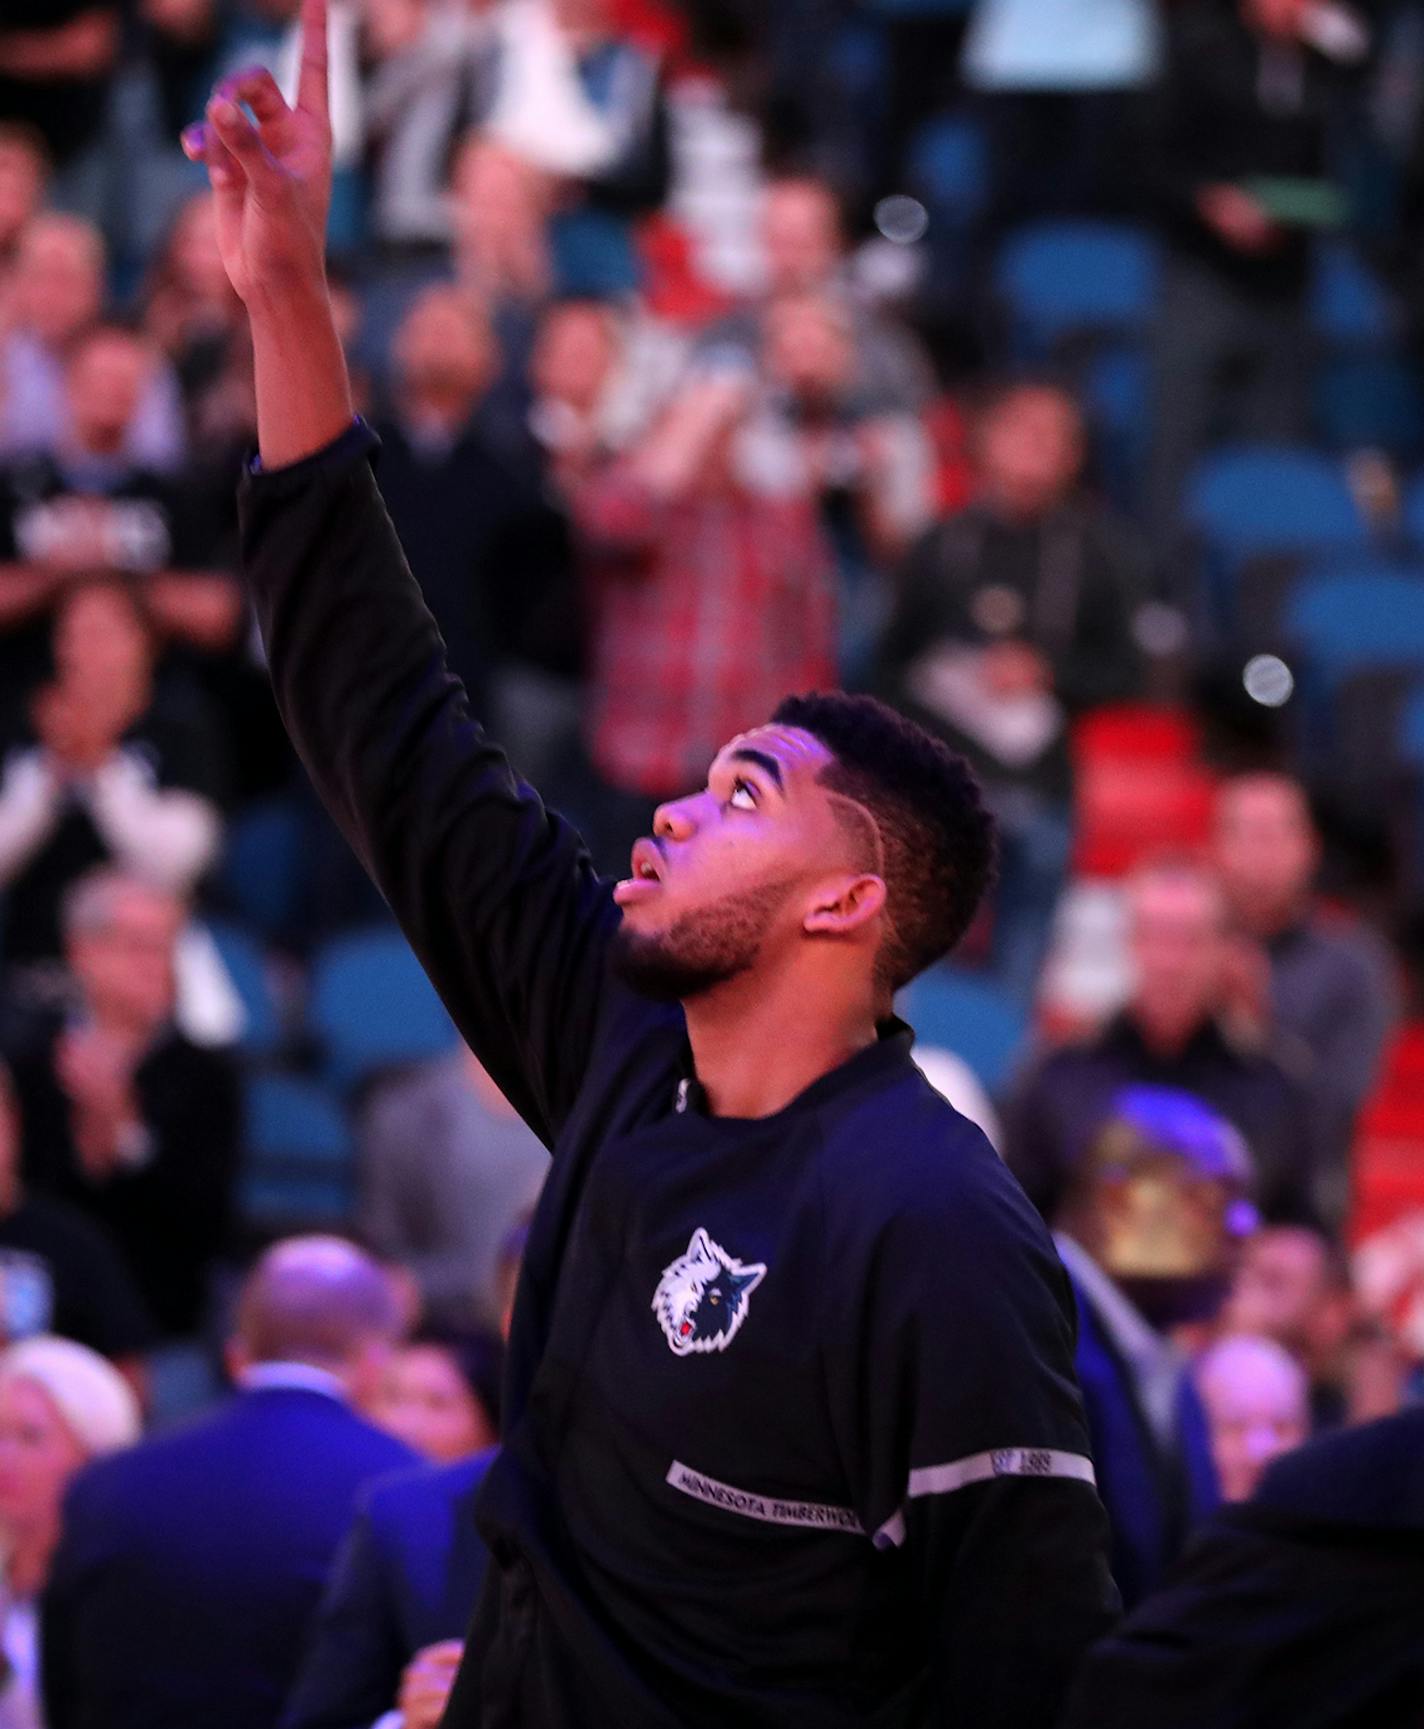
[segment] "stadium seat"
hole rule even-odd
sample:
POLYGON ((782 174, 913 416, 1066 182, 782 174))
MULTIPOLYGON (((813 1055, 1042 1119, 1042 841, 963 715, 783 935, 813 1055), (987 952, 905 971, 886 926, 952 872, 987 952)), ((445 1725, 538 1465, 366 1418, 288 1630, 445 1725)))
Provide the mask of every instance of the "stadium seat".
POLYGON ((960 229, 969 228, 983 211, 989 188, 989 166, 987 146, 982 127, 965 115, 947 114, 930 119, 915 135, 908 150, 908 169, 911 188, 922 200, 930 213, 932 224, 944 223, 960 229))
POLYGON ((1158 252, 1152 237, 1145 231, 1126 224, 1068 220, 1034 224, 1009 237, 1001 250, 995 268, 996 290, 1009 318, 1011 344, 1020 361, 1049 360, 1069 338, 1113 336, 1141 332, 1150 318, 1156 287, 1158 252))
POLYGON ((1323 343, 1336 350, 1377 351, 1391 347, 1401 333, 1400 310, 1376 276, 1352 248, 1336 243, 1324 243, 1316 250, 1309 284, 1307 306, 1312 328, 1323 343))
POLYGON ((209 921, 207 928, 245 1011, 246 1023, 240 1042, 242 1050, 249 1056, 268 1057, 276 1051, 282 1040, 282 1018, 269 975, 268 963, 260 944, 244 930, 226 921, 209 921))
POLYGON ((1394 355, 1386 352, 1342 355, 1325 359, 1316 371, 1313 388, 1314 414, 1319 437, 1331 450, 1344 453, 1366 449, 1382 449, 1398 459, 1414 459, 1424 450, 1424 393, 1415 374, 1394 355))
POLYGON ((306 832, 300 807, 287 799, 274 799, 255 806, 236 818, 229 827, 216 881, 218 896, 240 921, 273 941, 289 936, 299 924, 308 899, 306 832))
POLYGON ((1075 798, 1074 875, 1110 880, 1125 875, 1148 852, 1202 845, 1210 831, 1215 782, 1200 760, 1199 727, 1180 710, 1125 704, 1101 709, 1084 717, 1074 726, 1075 798))
POLYGON ((246 1154, 241 1182, 241 1208, 245 1221, 259 1229, 288 1229, 340 1222, 350 1215, 355 1189, 355 1151, 349 1124, 338 1098, 326 1087, 297 1075, 269 1071, 249 1079, 246 1095, 246 1154))
POLYGON ((339 1086, 350 1088, 381 1069, 440 1056, 454 1047, 458 1039, 446 1011, 404 939, 392 928, 378 927, 334 939, 318 952, 313 963, 307 1022, 324 1049, 329 1077, 339 1086))
POLYGON ((1082 375, 1083 396, 1094 435, 1105 485, 1117 506, 1131 514, 1137 507, 1146 464, 1150 409, 1151 378, 1148 358, 1141 344, 1135 342, 1109 344, 1089 358, 1082 375))
POLYGON ((1211 547, 1234 563, 1265 552, 1309 551, 1362 545, 1368 532, 1339 464, 1319 451, 1297 445, 1241 444, 1221 447, 1203 458, 1188 481, 1184 504, 1186 522, 1211 547))
POLYGON ((904 991, 902 1010, 915 1029, 918 1043, 952 1051, 970 1066, 986 1089, 993 1094, 1006 1084, 1029 1029, 1028 1015, 1022 1005, 989 980, 943 964, 922 975, 904 991))
POLYGON ((1303 657, 1304 668, 1332 691, 1345 676, 1373 668, 1424 666, 1424 565, 1364 557, 1354 561, 1333 560, 1327 567, 1305 574, 1286 604, 1283 621, 1285 632, 1303 657))

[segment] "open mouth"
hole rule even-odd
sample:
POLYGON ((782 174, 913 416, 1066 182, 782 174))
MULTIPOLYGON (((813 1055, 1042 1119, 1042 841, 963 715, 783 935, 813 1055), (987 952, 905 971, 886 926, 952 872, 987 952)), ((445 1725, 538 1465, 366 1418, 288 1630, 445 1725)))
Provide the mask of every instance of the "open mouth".
POLYGON ((613 896, 620 906, 630 905, 655 893, 662 888, 666 866, 660 851, 653 841, 644 838, 634 846, 631 859, 630 876, 617 884, 613 896))

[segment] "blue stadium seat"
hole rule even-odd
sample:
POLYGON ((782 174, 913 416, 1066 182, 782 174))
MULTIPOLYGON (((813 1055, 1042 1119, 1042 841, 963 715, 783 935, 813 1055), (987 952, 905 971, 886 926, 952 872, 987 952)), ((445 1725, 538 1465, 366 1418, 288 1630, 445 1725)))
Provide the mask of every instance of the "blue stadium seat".
POLYGON ((951 966, 940 965, 923 974, 903 992, 901 1010, 915 1029, 918 1044, 951 1050, 970 1066, 988 1091, 997 1093, 1008 1081, 1029 1029, 1028 1016, 1019 1002, 991 981, 951 966))
POLYGON ((1202 459, 1189 479, 1184 500, 1184 518, 1211 548, 1232 562, 1270 552, 1312 551, 1363 545, 1368 532, 1337 461, 1308 447, 1264 444, 1223 446, 1202 459))
POLYGON ((946 114, 931 119, 915 134, 908 151, 908 171, 912 190, 924 201, 933 223, 940 222, 962 229, 970 227, 982 212, 988 195, 990 173, 986 140, 981 125, 965 115, 946 114))
POLYGON ((300 808, 293 801, 278 798, 256 805, 237 817, 229 827, 215 887, 224 901, 244 923, 273 940, 290 935, 299 924, 308 899, 306 828, 300 808))
POLYGON ((1351 247, 1336 243, 1323 243, 1316 249, 1308 292, 1308 310, 1313 330, 1327 344, 1335 349, 1377 350, 1391 346, 1400 334, 1401 321, 1398 307, 1374 273, 1351 247))
POLYGON ((282 1019, 269 976, 267 960, 260 944, 244 930, 226 921, 207 921, 207 928, 246 1013, 246 1025, 240 1043, 242 1050, 250 1056, 270 1057, 280 1045, 283 1031, 282 1019))
POLYGON ((1020 360, 1045 360, 1069 337, 1133 334, 1145 328, 1153 306, 1159 262, 1157 244, 1148 232, 1130 225, 1086 220, 1063 220, 1030 225, 1009 238, 1001 249, 995 268, 996 290, 1009 316, 1011 342, 1020 360))
POLYGON ((1424 564, 1362 557, 1356 560, 1336 561, 1303 576, 1287 602, 1283 619, 1286 635, 1296 645, 1306 665, 1331 691, 1345 678, 1368 669, 1417 666, 1424 672, 1424 564))
POLYGON ((1413 459, 1424 451, 1424 395, 1418 377, 1393 354, 1364 352, 1339 355, 1325 359, 1315 373, 1313 397, 1316 423, 1321 440, 1333 450, 1346 453, 1364 449, 1381 449, 1398 458, 1413 459))
POLYGON ((242 1173, 240 1201, 244 1217, 250 1225, 288 1228, 340 1222, 350 1216, 355 1188, 355 1149, 349 1123, 337 1097, 328 1088, 297 1075, 273 1072, 252 1076, 246 1087, 246 1156, 242 1173))
POLYGON ((458 1038, 446 1011, 405 941, 393 928, 380 927, 333 939, 314 957, 307 1023, 323 1044, 330 1078, 340 1086, 353 1086, 379 1069, 436 1057, 455 1047, 458 1038))
POLYGON ((1146 460, 1150 410, 1151 377, 1147 354, 1138 342, 1109 345, 1090 358, 1082 376, 1083 398, 1092 428, 1106 487, 1118 507, 1132 514, 1138 506, 1146 460))

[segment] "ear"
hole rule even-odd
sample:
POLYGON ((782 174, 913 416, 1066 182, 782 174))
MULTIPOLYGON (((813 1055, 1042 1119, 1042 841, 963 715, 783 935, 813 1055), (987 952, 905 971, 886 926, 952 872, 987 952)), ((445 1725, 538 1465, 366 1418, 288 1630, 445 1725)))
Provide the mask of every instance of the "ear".
POLYGON ((690 1259, 715 1260, 705 1228, 699 1226, 694 1232, 688 1246, 687 1255, 690 1259))
POLYGON ((883 879, 877 875, 867 873, 831 879, 818 889, 803 919, 805 932, 849 937, 873 922, 884 909, 887 893, 883 879))

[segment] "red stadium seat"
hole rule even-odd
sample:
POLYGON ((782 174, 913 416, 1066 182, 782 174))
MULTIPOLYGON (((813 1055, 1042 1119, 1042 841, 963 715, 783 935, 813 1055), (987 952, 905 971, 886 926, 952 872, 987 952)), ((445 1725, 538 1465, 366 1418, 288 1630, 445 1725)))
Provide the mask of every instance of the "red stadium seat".
POLYGON ((1086 876, 1113 878, 1126 874, 1145 854, 1201 846, 1209 834, 1215 782, 1200 759, 1198 725, 1182 711, 1141 705, 1123 705, 1099 710, 1081 720, 1074 731, 1077 789, 1075 873, 1086 876))
POLYGON ((1350 1237, 1358 1243, 1410 1211, 1424 1210, 1424 1023, 1415 1022, 1402 1029, 1390 1053, 1376 1093, 1363 1112, 1354 1150, 1353 1198, 1350 1237))

